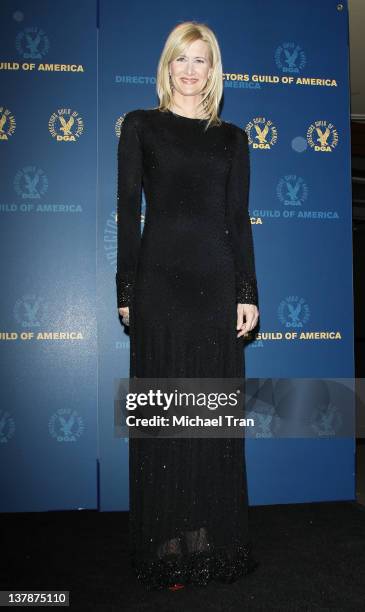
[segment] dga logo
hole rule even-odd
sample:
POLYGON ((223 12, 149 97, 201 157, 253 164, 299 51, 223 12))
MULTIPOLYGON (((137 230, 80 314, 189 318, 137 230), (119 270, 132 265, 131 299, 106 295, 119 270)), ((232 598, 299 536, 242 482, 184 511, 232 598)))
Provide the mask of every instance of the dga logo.
POLYGON ((286 175, 280 179, 276 190, 278 199, 286 206, 300 206, 308 199, 308 191, 307 186, 303 179, 295 175, 286 175))
POLYGON ((32 329, 39 328, 46 318, 48 311, 48 305, 42 297, 31 294, 24 296, 15 303, 14 310, 14 316, 15 318, 23 328, 32 329))
POLYGON ((16 122, 14 117, 9 110, 2 106, 0 106, 0 140, 8 140, 8 137, 14 133, 16 126, 16 122))
POLYGON ((49 120, 49 130, 52 136, 58 141, 75 142, 77 138, 79 138, 83 132, 84 128, 83 121, 78 112, 70 109, 59 109, 58 111, 52 114, 49 120))
POLYGON ((123 114, 125 115, 120 116, 117 120, 115 124, 115 132, 117 137, 119 138, 120 136, 121 131, 121 127, 123 123, 126 113, 123 114))
POLYGON ((69 408, 70 409, 59 409, 51 418, 49 424, 49 431, 52 437, 53 437, 59 442, 76 442, 84 432, 84 425, 82 417, 76 411, 69 408))
POLYGON ((116 266, 117 256, 117 214, 114 210, 107 219, 104 229, 104 250, 108 261, 112 266, 116 266))
POLYGON ((49 40, 44 31, 37 27, 27 27, 21 32, 19 32, 16 38, 16 48, 21 56, 25 59, 40 59, 45 56, 49 49, 49 40))
POLYGON ((318 412, 317 416, 315 420, 312 424, 312 428, 316 434, 320 437, 332 437, 336 435, 343 425, 343 421, 342 416, 339 409, 333 403, 327 403, 329 404, 322 405, 318 407, 318 412))
POLYGON ((282 70, 283 73, 298 74, 304 67, 306 63, 306 57, 304 52, 299 45, 293 42, 285 42, 277 48, 274 55, 276 64, 278 68, 282 70))
POLYGON ((309 126, 307 133, 307 139, 308 143, 315 151, 322 152, 331 152, 336 146, 338 142, 338 132, 333 124, 324 120, 318 120, 309 126))
POLYGON ((278 310, 279 321, 287 328, 302 328, 309 318, 309 309, 308 305, 303 298, 299 298, 298 296, 289 296, 280 303, 278 310))
POLYGON ((40 199, 48 189, 48 180, 43 170, 34 166, 26 166, 16 173, 14 181, 14 188, 17 194, 23 199, 40 199))
POLYGON ((14 419, 9 412, 4 410, 0 410, 0 444, 5 444, 13 437, 15 429, 15 423, 14 419))
POLYGON ((250 121, 245 128, 248 136, 248 141, 254 149, 270 149, 277 142, 277 130, 272 121, 265 118, 258 117, 250 121))

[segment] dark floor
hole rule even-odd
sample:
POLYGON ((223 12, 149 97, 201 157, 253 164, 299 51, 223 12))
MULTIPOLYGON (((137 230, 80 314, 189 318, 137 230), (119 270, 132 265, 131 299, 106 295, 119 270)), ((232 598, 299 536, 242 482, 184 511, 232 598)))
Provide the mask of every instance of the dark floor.
POLYGON ((261 563, 255 572, 230 585, 211 584, 207 587, 189 587, 179 591, 149 592, 137 584, 129 567, 127 553, 128 514, 123 512, 101 513, 91 511, 43 513, 1 514, 1 538, 0 589, 61 589, 70 590, 71 610, 100 610, 182 612, 206 611, 239 612, 246 610, 272 611, 365 610, 365 507, 355 502, 330 502, 309 504, 260 506, 250 508, 250 521, 256 556, 261 563))

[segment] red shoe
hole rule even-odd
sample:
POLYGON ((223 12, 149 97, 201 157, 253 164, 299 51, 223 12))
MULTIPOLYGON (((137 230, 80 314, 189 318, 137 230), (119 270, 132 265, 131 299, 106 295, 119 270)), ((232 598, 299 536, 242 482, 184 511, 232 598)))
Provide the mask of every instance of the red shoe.
POLYGON ((185 585, 181 583, 176 583, 168 587, 169 590, 174 591, 176 591, 185 588, 185 585))

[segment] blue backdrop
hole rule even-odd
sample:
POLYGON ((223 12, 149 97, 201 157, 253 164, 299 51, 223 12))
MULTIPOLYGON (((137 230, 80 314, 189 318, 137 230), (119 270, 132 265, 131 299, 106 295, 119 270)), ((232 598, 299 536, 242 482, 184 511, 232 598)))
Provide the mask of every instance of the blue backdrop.
MULTIPOLYGON (((293 0, 246 0, 224 3, 205 0, 186 0, 182 11, 179 4, 161 2, 65 1, 60 6, 39 0, 32 2, 6 0, 2 13, 0 128, 2 251, 2 400, 0 412, 1 511, 16 511, 81 508, 128 509, 128 441, 114 436, 114 379, 128 377, 129 339, 119 321, 115 296, 117 143, 121 121, 128 110, 157 106, 154 78, 165 38, 176 23, 193 19, 208 24, 217 34, 223 56, 224 92, 222 118, 242 126, 249 134, 251 163, 250 210, 253 228, 260 299, 260 328, 246 349, 246 374, 250 377, 349 378, 354 376, 348 19, 347 2, 321 1, 293 0)), ((246 447, 250 504, 266 504, 354 498, 354 439, 318 435, 317 439, 276 439, 268 433, 264 438, 247 440, 246 447)))

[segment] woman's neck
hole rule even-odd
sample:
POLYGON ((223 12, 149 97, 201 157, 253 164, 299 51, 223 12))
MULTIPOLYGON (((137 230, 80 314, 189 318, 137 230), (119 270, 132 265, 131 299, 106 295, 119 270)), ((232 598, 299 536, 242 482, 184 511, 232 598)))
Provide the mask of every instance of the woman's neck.
POLYGON ((206 118, 208 117, 202 115, 201 113, 201 109, 197 106, 194 108, 185 108, 181 106, 179 106, 173 101, 169 108, 174 113, 184 116, 188 118, 206 118))

